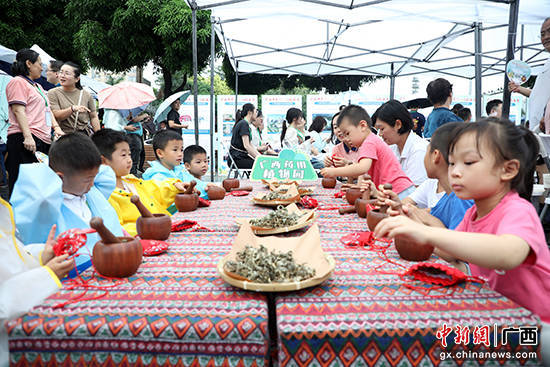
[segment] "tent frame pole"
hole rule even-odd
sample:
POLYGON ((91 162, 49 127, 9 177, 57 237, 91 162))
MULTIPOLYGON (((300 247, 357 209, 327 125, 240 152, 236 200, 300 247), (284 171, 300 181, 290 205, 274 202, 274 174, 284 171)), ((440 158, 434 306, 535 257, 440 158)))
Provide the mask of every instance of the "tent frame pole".
POLYGON ((481 30, 482 24, 477 21, 474 25, 475 31, 474 35, 475 43, 475 117, 477 122, 481 118, 482 110, 482 34, 481 30))
POLYGON ((198 72, 197 49, 197 25, 196 12, 197 6, 194 0, 192 2, 192 41, 193 63, 193 84, 194 106, 194 126, 195 144, 199 146, 199 127, 198 104, 198 91, 197 76, 198 72))
POLYGON ((214 26, 215 22, 214 17, 211 17, 211 44, 210 77, 210 166, 211 182, 215 181, 214 178, 214 172, 215 170, 216 180, 218 175, 217 159, 215 159, 214 150, 214 136, 215 132, 214 125, 214 115, 215 111, 214 104, 214 70, 215 48, 215 30, 214 26), (216 164, 216 169, 213 168, 216 164))
MULTIPOLYGON (((514 58, 514 52, 516 41, 516 37, 518 21, 519 5, 519 0, 513 0, 510 2, 509 17, 508 38, 506 58, 506 66, 508 62, 514 58)), ((502 118, 509 118, 510 111, 511 97, 511 93, 508 89, 509 80, 506 72, 504 74, 503 99, 502 118)))

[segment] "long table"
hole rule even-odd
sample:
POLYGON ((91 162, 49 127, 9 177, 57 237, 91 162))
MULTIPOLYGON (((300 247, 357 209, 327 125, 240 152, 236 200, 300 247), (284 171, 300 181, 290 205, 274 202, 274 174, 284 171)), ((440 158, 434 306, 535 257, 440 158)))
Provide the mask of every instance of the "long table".
MULTIPOLYGON (((236 289, 224 283, 216 272, 216 264, 229 250, 238 229, 235 219, 259 216, 271 210, 251 204, 250 196, 238 197, 228 196, 222 201, 213 201, 211 206, 192 212, 175 214, 174 219, 191 219, 214 231, 184 232, 173 233, 169 239, 170 248, 167 254, 146 258, 138 273, 108 292, 107 296, 98 300, 84 301, 55 310, 52 306, 80 292, 62 290, 21 318, 8 323, 12 365, 114 365, 260 365, 277 363, 281 366, 328 365, 408 366, 457 365, 454 361, 440 361, 442 351, 495 351, 493 337, 489 348, 483 345, 454 343, 453 333, 446 339, 449 345, 445 350, 435 335, 444 324, 454 328, 457 324, 473 328, 487 325, 500 331, 505 327, 522 326, 539 326, 539 321, 528 311, 483 285, 475 283, 464 283, 456 287, 451 295, 440 297, 427 296, 407 287, 399 276, 390 273, 404 270, 371 251, 343 246, 340 240, 347 233, 367 230, 366 221, 353 214, 339 215, 336 210, 318 210, 322 247, 336 259, 336 271, 328 281, 319 286, 297 292, 267 295, 236 289)), ((323 207, 347 206, 343 200, 334 198, 335 190, 326 190, 318 186, 314 196, 323 207)), ((536 347, 519 345, 518 335, 512 334, 504 347, 497 339, 498 350, 534 352, 536 347)), ((506 365, 540 365, 532 354, 520 360, 502 361, 506 365)), ((391 246, 386 253, 392 261, 407 266, 413 264, 400 259, 391 246)), ((466 365, 501 365, 482 358, 473 358, 466 365)), ((262 189, 255 183, 255 192, 262 189)))

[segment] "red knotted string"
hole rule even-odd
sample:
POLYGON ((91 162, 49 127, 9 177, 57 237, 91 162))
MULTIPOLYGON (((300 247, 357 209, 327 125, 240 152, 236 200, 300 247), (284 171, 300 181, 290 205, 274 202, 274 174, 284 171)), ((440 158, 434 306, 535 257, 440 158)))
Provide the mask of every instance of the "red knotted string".
POLYGON ((347 194, 343 191, 341 191, 334 194, 335 199, 336 198, 341 198, 345 196, 347 194))
POLYGON ((199 197, 198 207, 208 207, 212 204, 211 203, 210 201, 199 197))
POLYGON ((396 275, 400 277, 404 283, 405 287, 416 291, 428 297, 437 298, 451 296, 456 290, 455 285, 463 281, 470 281, 484 283, 483 279, 472 276, 468 276, 456 269, 443 264, 435 263, 418 263, 409 268, 387 257, 386 251, 391 244, 391 240, 376 238, 373 232, 366 232, 352 233, 341 238, 341 241, 346 247, 351 248, 363 249, 375 252, 385 261, 373 269, 380 274, 396 275), (388 263, 407 270, 403 271, 405 272, 380 270, 388 263), (447 278, 438 278, 433 275, 425 274, 431 269, 436 271, 440 274, 445 274, 447 278), (420 281, 431 286, 428 287, 409 284, 415 281, 420 281), (445 288, 446 292, 439 295, 434 295, 430 293, 433 291, 437 291, 445 288))
POLYGON ((171 232, 177 232, 184 231, 190 229, 191 229, 190 233, 191 232, 202 230, 210 232, 214 232, 214 230, 204 227, 200 225, 195 221, 185 219, 177 221, 173 222, 171 228, 171 232))
MULTIPOLYGON (((66 305, 80 301, 93 300, 101 298, 108 294, 107 290, 125 282, 119 278, 113 278, 100 275, 95 268, 92 255, 87 247, 86 249, 92 263, 92 267, 96 278, 101 277, 108 280, 112 280, 116 283, 106 286, 97 286, 89 283, 94 276, 84 281, 75 264, 75 270, 77 277, 73 279, 68 279, 63 282, 67 290, 72 290, 78 287, 86 288, 82 293, 62 303, 53 306, 53 308, 62 308, 66 305), (90 288, 105 291, 103 294, 91 297, 83 298, 90 288)), ((53 246, 54 255, 59 256, 63 254, 68 254, 70 259, 81 255, 76 252, 85 245, 87 240, 86 235, 97 231, 91 229, 70 229, 60 234, 53 246)))
POLYGON ((317 200, 309 196, 305 196, 301 198, 300 203, 304 208, 311 209, 317 208, 318 206, 319 205, 317 200))

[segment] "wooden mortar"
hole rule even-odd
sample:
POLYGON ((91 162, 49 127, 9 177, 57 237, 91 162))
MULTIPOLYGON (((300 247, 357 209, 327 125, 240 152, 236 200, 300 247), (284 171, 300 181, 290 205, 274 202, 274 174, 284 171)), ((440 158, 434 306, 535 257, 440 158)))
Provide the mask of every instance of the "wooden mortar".
POLYGON ((330 177, 325 177, 327 178, 322 178, 322 182, 321 180, 322 186, 324 188, 335 188, 337 183, 337 182, 336 178, 330 177))
POLYGON ((230 192, 232 188, 238 188, 240 184, 238 179, 226 178, 228 179, 223 180, 222 185, 227 192, 230 192))
POLYGON ((207 191, 208 199, 211 200, 220 200, 224 199, 226 194, 226 190, 222 187, 218 186, 208 186, 206 190, 207 191))
POLYGON ((90 226, 97 231, 101 239, 95 245, 93 250, 92 261, 95 268, 99 274, 108 277, 114 277, 119 278, 128 277, 135 274, 141 263, 143 251, 141 243, 138 239, 131 237, 116 237, 104 226, 102 218, 95 217, 90 220, 90 226))
POLYGON ((139 196, 133 195, 130 200, 138 209, 141 215, 136 222, 136 229, 138 234, 142 239, 165 240, 169 237, 171 230, 171 226, 172 224, 171 219, 168 215, 161 213, 152 214, 140 200, 139 196))
POLYGON ((175 205, 179 212, 187 212, 196 210, 198 206, 199 200, 199 196, 193 192, 194 188, 196 185, 196 181, 192 180, 189 185, 186 191, 182 194, 177 194, 175 198, 175 205))

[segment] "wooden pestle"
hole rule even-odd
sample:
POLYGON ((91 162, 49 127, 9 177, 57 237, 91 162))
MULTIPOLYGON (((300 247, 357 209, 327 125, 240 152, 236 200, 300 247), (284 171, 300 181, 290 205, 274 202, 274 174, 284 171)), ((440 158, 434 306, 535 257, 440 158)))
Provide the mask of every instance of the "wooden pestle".
MULTIPOLYGON (((381 213, 386 213, 387 209, 388 209, 388 205, 381 205, 379 211, 381 213)), ((383 185, 383 189, 388 190, 392 190, 393 188, 392 184, 387 183, 383 185)))
POLYGON ((137 195, 133 195, 130 199, 131 202, 136 206, 140 213, 142 217, 146 218, 149 217, 153 217, 153 215, 145 206, 140 200, 139 196, 137 195))
POLYGON ((104 244, 121 243, 120 239, 113 235, 113 233, 107 228, 105 226, 101 217, 93 217, 90 221, 90 227, 97 231, 101 239, 104 244))
POLYGON ((230 192, 237 191, 249 191, 249 192, 253 191, 253 187, 251 186, 246 186, 244 187, 232 188, 231 187, 230 192))
MULTIPOLYGON (((370 200, 370 192, 369 190, 365 190, 363 193, 362 198, 364 200, 370 200)), ((370 180, 372 179, 370 175, 366 174, 365 173, 364 177, 366 180, 370 180)))
POLYGON ((197 182, 195 180, 191 180, 193 181, 190 181, 189 185, 185 192, 182 194, 193 194, 193 192, 197 182))
POLYGON ((344 214, 355 213, 356 211, 356 210, 355 206, 349 206, 351 207, 343 208, 338 209, 339 214, 343 215, 344 214))

